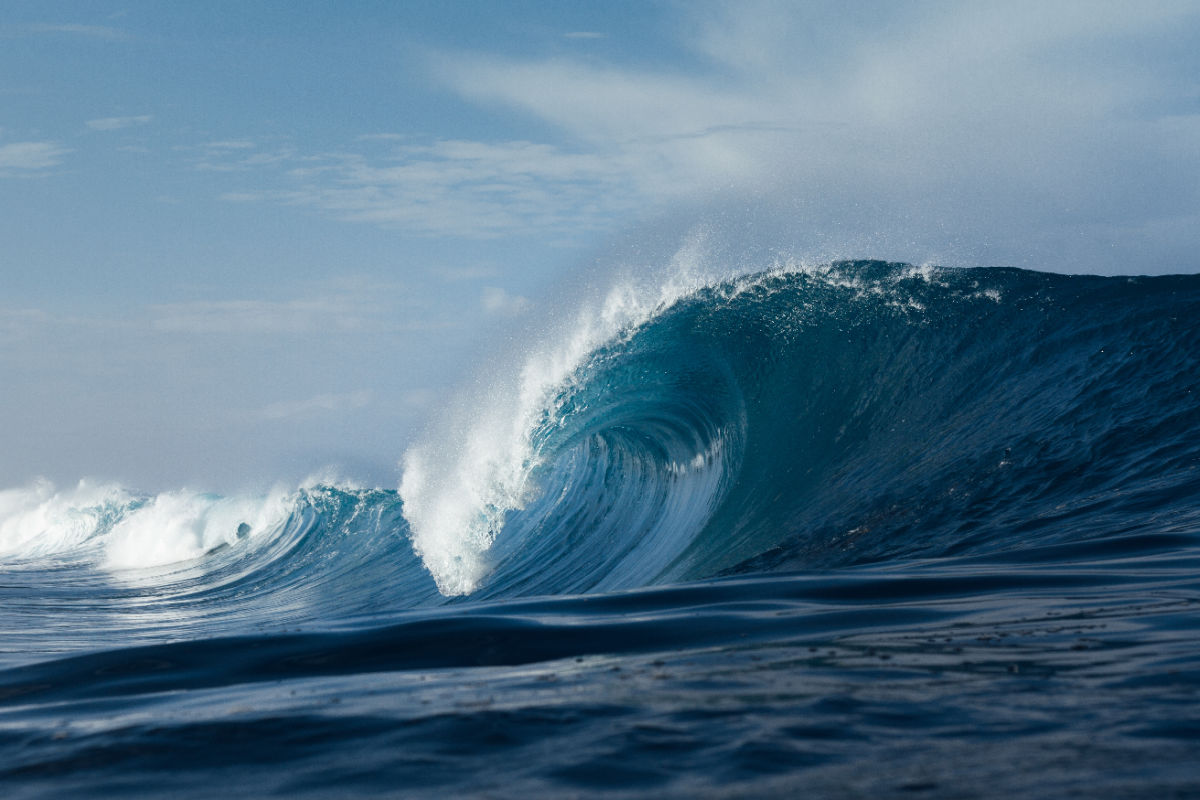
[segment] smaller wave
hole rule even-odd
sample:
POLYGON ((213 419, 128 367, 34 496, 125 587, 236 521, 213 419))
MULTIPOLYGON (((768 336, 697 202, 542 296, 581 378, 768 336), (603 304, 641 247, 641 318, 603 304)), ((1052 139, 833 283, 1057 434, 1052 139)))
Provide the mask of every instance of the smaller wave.
POLYGON ((8 562, 68 555, 85 555, 99 550, 98 538, 111 531, 115 523, 142 506, 147 500, 115 484, 82 481, 72 489, 60 490, 47 480, 39 479, 24 487, 0 490, 0 557, 8 562))
POLYGON ((265 495, 225 497, 182 490, 159 494, 119 520, 105 538, 103 567, 110 569, 135 569, 162 566, 200 558, 223 547, 281 530, 296 508, 297 492, 276 488, 265 495))
POLYGON ((0 559, 10 563, 34 564, 50 559, 79 562, 112 572, 158 568, 195 561, 243 542, 275 538, 306 503, 306 496, 321 484, 315 478, 294 489, 278 486, 265 493, 226 496, 183 489, 152 495, 135 492, 118 484, 83 480, 72 488, 62 489, 41 478, 24 487, 0 490, 0 559))
POLYGON ((225 496, 181 489, 151 495, 138 493, 114 483, 83 482, 63 490, 44 480, 0 492, 0 638, 0 654, 27 654, 34 645, 58 652, 104 645, 171 640, 182 632, 197 637, 316 624, 324 627, 444 601, 411 548, 395 490, 361 488, 314 477, 298 486, 225 496), (69 628, 58 625, 65 597, 77 601, 69 628), (53 629, 53 636, 30 634, 53 629))

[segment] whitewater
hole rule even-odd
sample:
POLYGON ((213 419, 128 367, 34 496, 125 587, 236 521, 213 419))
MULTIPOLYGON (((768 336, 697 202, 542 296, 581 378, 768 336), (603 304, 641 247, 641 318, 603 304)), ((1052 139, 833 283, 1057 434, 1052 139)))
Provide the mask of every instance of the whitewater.
POLYGON ((718 275, 690 268, 686 252, 656 280, 617 281, 495 363, 445 406, 403 458, 399 486, 372 488, 328 474, 254 493, 220 495, 185 489, 150 494, 99 479, 62 487, 38 479, 0 492, 0 790, 7 796, 516 796, 743 797, 812 793, 828 797, 1195 796, 1200 779, 1200 276, 1071 276, 1005 268, 960 269, 866 261, 807 263, 785 257, 718 275))

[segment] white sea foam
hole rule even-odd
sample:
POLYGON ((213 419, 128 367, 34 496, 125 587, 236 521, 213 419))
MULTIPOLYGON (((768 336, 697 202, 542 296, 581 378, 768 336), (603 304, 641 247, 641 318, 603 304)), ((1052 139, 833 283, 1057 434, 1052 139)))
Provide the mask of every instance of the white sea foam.
POLYGON ((0 490, 0 558, 11 561, 67 556, 79 557, 113 571, 162 566, 201 557, 217 547, 280 529, 296 505, 296 492, 278 488, 266 494, 225 497, 183 490, 142 497, 118 485, 83 481, 72 489, 59 490, 49 481, 39 480, 26 487, 0 490))
POLYGON ((162 566, 201 557, 222 545, 233 545, 243 538, 252 538, 281 527, 296 504, 294 494, 278 488, 264 496, 244 496, 222 497, 183 490, 160 494, 119 521, 106 539, 102 564, 107 569, 132 569, 162 566))
POLYGON ((106 529, 113 519, 137 501, 136 497, 117 485, 82 481, 72 489, 59 491, 50 481, 38 480, 25 487, 0 490, 0 556, 7 559, 41 557, 71 552, 85 546, 106 529))
POLYGON ((704 267, 704 232, 694 234, 676 254, 666 275, 655 281, 627 279, 617 281, 599 302, 589 303, 551 330, 517 369, 497 371, 483 389, 452 404, 424 441, 405 453, 400 491, 415 550, 445 595, 458 595, 472 592, 490 569, 488 554, 509 513, 524 507, 536 492, 532 477, 541 457, 532 447, 533 432, 538 425, 555 424, 559 410, 553 402, 588 356, 601 345, 625 335, 683 297, 712 282, 704 267))

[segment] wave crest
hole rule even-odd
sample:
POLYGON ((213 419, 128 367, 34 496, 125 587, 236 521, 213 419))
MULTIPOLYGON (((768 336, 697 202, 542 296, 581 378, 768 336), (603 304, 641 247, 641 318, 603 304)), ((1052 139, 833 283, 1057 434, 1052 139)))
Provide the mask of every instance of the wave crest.
MULTIPOLYGON (((1128 438, 1148 409, 1141 386, 1183 386, 1200 373, 1195 278, 1127 279, 1058 276, 1007 269, 957 270, 871 262, 845 262, 818 267, 793 264, 639 303, 629 293, 615 292, 608 304, 629 310, 598 326, 584 314, 577 335, 528 359, 516 385, 500 380, 452 413, 457 428, 440 431, 408 454, 401 491, 415 546, 444 593, 492 595, 606 590, 748 570, 829 566, 904 557, 987 552, 1092 535, 1099 503, 1085 501, 1084 487, 1120 493, 1123 501, 1151 492, 1161 479, 1145 469, 1150 457, 1128 438), (1081 506, 1093 512, 1063 522, 1060 509, 1081 506), (1163 337, 1163 317, 1176 321, 1172 335, 1163 337)), ((1194 454, 1189 434, 1200 426, 1195 404, 1175 389, 1157 396, 1153 412, 1174 421, 1173 442, 1194 454)), ((1178 463, 1166 467, 1185 498, 1196 492, 1178 463)))

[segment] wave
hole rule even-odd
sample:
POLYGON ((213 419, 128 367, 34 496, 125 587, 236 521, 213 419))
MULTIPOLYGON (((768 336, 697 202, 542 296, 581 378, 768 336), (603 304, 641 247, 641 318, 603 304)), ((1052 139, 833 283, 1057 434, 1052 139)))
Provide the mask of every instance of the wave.
POLYGON ((1127 278, 1052 275, 1011 269, 950 269, 863 261, 811 266, 787 262, 766 271, 722 280, 679 279, 651 289, 621 288, 533 348, 519 369, 501 370, 448 408, 445 420, 406 454, 399 491, 312 480, 296 487, 228 497, 187 491, 142 495, 115 484, 85 482, 63 491, 44 481, 0 493, 0 558, 6 570, 37 570, 86 585, 94 631, 178 626, 285 625, 316 620, 329 624, 470 597, 561 595, 624 589, 728 575, 947 557, 1044 557, 1060 544, 1200 532, 1200 277, 1127 278))
POLYGON ((444 593, 483 596, 608 590, 745 572, 837 566, 893 559, 1020 551, 1037 544, 1156 530, 1198 530, 1200 404, 1193 393, 1200 365, 1200 280, 1194 277, 1112 278, 1052 275, 1012 269, 949 269, 874 262, 843 262, 817 267, 794 264, 643 302, 626 292, 610 297, 600 326, 585 318, 578 337, 526 361, 518 391, 483 396, 408 457, 401 491, 415 546, 444 593))
POLYGON ((329 484, 314 480, 295 488, 227 496, 181 490, 146 496, 115 484, 83 483, 61 491, 46 481, 0 492, 0 564, 14 585, 0 587, 0 605, 8 601, 10 613, 0 617, 0 634, 10 645, 6 652, 21 653, 24 637, 35 636, 38 650, 72 649, 98 642, 128 645, 177 636, 180 630, 199 637, 312 624, 334 626, 358 619, 441 601, 432 581, 411 551, 396 491, 329 484), (70 608, 69 625, 63 625, 63 608, 70 608), (36 592, 22 591, 22 585, 38 588, 36 592))

